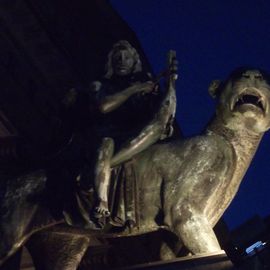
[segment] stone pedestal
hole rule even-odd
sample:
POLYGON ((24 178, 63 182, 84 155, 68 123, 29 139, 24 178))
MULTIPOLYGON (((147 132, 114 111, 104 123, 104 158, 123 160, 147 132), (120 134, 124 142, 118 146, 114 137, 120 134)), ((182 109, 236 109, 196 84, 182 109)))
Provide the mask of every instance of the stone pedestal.
POLYGON ((216 253, 204 255, 200 255, 180 258, 173 260, 161 262, 157 262, 133 266, 131 267, 119 268, 116 270, 139 270, 144 269, 155 270, 230 270, 235 269, 225 253, 221 251, 220 253, 216 253))
MULTIPOLYGON (((144 269, 155 270, 231 270, 235 269, 225 253, 221 251, 220 253, 216 253, 204 255, 200 255, 180 258, 173 260, 143 264, 120 268, 107 268, 105 269, 124 270, 140 270, 144 269)), ((28 253, 24 251, 23 256, 23 261, 22 265, 21 270, 33 270, 35 269, 32 265, 31 259, 28 253)))

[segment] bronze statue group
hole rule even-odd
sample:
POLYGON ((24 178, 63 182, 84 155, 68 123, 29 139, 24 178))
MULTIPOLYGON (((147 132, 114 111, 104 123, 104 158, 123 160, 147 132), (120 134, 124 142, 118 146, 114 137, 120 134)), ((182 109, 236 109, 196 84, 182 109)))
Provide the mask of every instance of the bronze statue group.
MULTIPOLYGON (((19 148, 10 140, 3 156, 9 156, 8 164, 13 164, 14 170, 2 168, 2 179, 0 183, 1 212, 0 233, 0 265, 13 255, 25 244, 34 243, 38 258, 32 259, 40 262, 42 269, 67 269, 69 262, 76 269, 87 250, 90 242, 95 235, 106 238, 107 232, 113 237, 137 235, 164 229, 174 234, 171 244, 162 240, 159 258, 166 259, 173 258, 184 250, 196 254, 219 252, 221 248, 213 229, 234 197, 255 153, 264 133, 270 126, 270 88, 268 75, 258 70, 239 69, 234 72, 222 83, 215 82, 210 89, 210 94, 218 100, 216 114, 202 134, 186 139, 172 140, 174 118, 176 107, 175 80, 177 79, 175 53, 171 51, 168 58, 168 72, 164 72, 166 85, 164 93, 159 87, 159 76, 154 78, 143 68, 137 51, 126 41, 121 40, 115 44, 109 53, 104 76, 90 83, 90 86, 82 89, 74 87, 67 92, 61 101, 62 111, 61 124, 69 135, 64 138, 64 143, 58 150, 35 163, 33 159, 25 158, 25 162, 17 162, 24 159, 21 151, 26 148, 22 140, 17 141, 19 148), (42 248, 55 250, 43 257, 42 248), (163 143, 158 142, 168 138, 170 139, 163 143)), ((0 128, 0 135, 20 137, 10 121, 0 112, 3 124, 0 128)))

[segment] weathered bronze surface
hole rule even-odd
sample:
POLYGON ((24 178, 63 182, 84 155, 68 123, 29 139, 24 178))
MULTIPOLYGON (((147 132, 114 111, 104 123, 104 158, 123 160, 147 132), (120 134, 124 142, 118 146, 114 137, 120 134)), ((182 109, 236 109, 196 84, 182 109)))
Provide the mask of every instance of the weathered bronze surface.
MULTIPOLYGON (((136 156, 123 167, 124 182, 130 183, 135 179, 136 198, 134 207, 128 208, 129 212, 125 212, 128 216, 133 210, 135 223, 129 224, 126 230, 116 233, 103 233, 65 227, 58 227, 36 234, 36 247, 40 246, 53 251, 42 257, 44 269, 75 269, 86 251, 92 239, 97 238, 128 236, 142 234, 164 228, 174 233, 178 240, 193 254, 197 254, 220 251, 220 246, 212 229, 232 200, 259 144, 263 134, 270 127, 270 88, 265 74, 256 70, 239 70, 232 74, 228 80, 218 86, 212 87, 211 91, 218 99, 216 115, 202 135, 191 138, 154 145, 136 156)), ((57 223, 50 216, 40 197, 46 181, 46 175, 42 171, 11 179, 6 179, 4 203, 1 202, 1 250, 0 248, 2 262, 22 246, 32 233, 57 223)), ((172 250, 164 244, 161 250, 161 258, 165 259, 173 257, 177 250, 172 250)), ((170 91, 174 90, 173 86, 170 91)))
MULTIPOLYGON (((158 86, 148 73, 142 72, 142 66, 139 54, 133 46, 127 40, 121 40, 114 45, 108 56, 106 67, 105 79, 92 83, 91 90, 93 92, 99 113, 96 122, 102 122, 97 124, 97 137, 101 137, 99 144, 97 142, 96 148, 99 148, 98 155, 95 167, 94 182, 94 189, 97 199, 94 216, 101 218, 110 216, 110 212, 108 208, 108 192, 109 188, 111 167, 114 167, 130 159, 134 156, 159 140, 164 139, 171 135, 170 129, 174 118, 176 105, 176 99, 173 91, 168 91, 168 97, 165 98, 158 113, 154 117, 154 108, 157 102, 155 88, 158 86), (143 124, 146 120, 150 121, 144 129, 143 124)), ((175 57, 170 56, 172 62, 175 57)), ((88 179, 88 183, 94 180, 88 179)))

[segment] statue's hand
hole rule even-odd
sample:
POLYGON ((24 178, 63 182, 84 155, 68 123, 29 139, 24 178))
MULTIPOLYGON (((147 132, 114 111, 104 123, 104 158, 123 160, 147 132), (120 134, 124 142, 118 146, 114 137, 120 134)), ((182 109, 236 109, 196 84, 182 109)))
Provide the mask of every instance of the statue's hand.
POLYGON ((155 83, 151 81, 147 81, 147 82, 136 84, 133 86, 137 88, 137 91, 143 94, 150 93, 155 90, 155 83))

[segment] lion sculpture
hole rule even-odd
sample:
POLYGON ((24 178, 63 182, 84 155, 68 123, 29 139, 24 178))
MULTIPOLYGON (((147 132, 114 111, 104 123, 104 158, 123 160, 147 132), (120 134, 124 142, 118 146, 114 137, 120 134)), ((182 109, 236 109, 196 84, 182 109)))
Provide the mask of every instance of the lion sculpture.
MULTIPOLYGON (((263 71, 242 69, 232 73, 228 79, 221 83, 215 82, 210 88, 211 95, 218 99, 216 114, 202 135, 190 138, 170 141, 152 146, 143 152, 133 157, 128 166, 136 176, 136 188, 138 196, 136 201, 137 215, 133 230, 120 232, 110 235, 114 237, 127 236, 146 233, 164 228, 172 232, 183 245, 193 254, 209 253, 219 251, 221 249, 214 232, 213 228, 229 205, 234 197, 255 153, 264 133, 270 126, 270 86, 263 71)), ((43 258, 43 269, 76 269, 91 242, 91 237, 98 234, 102 239, 103 233, 77 229, 72 232, 72 228, 64 225, 59 228, 55 226, 45 231, 41 231, 36 234, 44 235, 45 243, 54 250, 51 255, 51 259, 43 258)), ((162 249, 161 258, 169 258, 173 252, 167 247, 162 249)), ((23 234, 22 238, 17 241, 16 246, 17 250, 28 238, 30 234, 23 234)), ((31 220, 28 225, 33 227, 32 234, 38 226, 33 226, 36 215, 27 214, 31 220)), ((45 181, 41 173, 40 177, 35 176, 35 183, 41 182, 40 187, 45 181)), ((52 219, 47 218, 47 224, 53 224, 52 219)), ((2 224, 0 229, 8 231, 2 224)), ((35 206, 35 212, 39 206, 35 206)))

